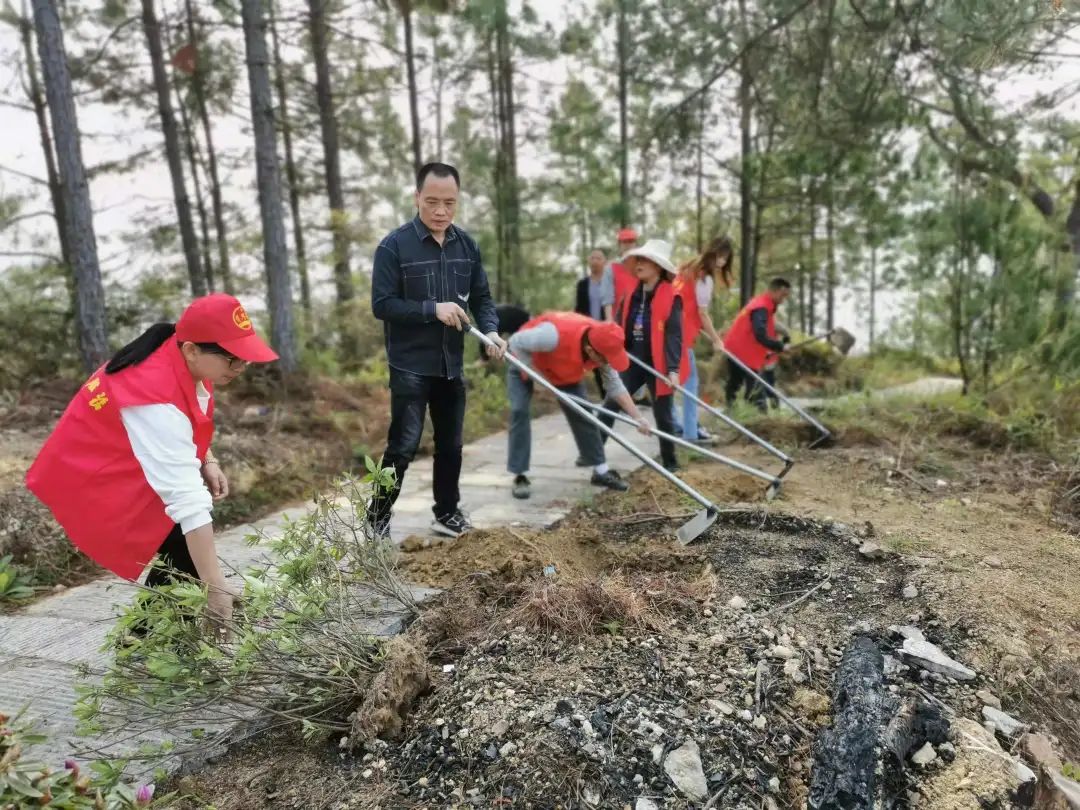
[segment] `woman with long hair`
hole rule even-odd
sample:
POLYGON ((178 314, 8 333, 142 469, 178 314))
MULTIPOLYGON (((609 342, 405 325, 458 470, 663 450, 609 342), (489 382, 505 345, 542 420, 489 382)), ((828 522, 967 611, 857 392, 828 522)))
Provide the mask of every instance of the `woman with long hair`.
MULTIPOLYGON (((733 282, 731 266, 733 247, 729 237, 721 236, 713 239, 701 255, 680 265, 675 285, 677 293, 682 300, 684 342, 688 348, 689 376, 684 387, 697 397, 699 392, 700 379, 692 346, 700 333, 704 333, 718 351, 722 348, 722 338, 715 329, 709 310, 718 283, 728 290, 733 282)), ((682 435, 685 440, 709 444, 713 439, 698 423, 698 404, 690 397, 682 396, 682 435)))
POLYGON ((277 355, 257 334, 241 303, 231 295, 213 294, 192 301, 176 323, 157 323, 123 348, 81 386, 37 456, 26 477, 28 488, 50 509, 74 545, 106 569, 134 581, 156 554, 159 562, 148 574, 144 585, 154 588, 180 577, 199 581, 207 587, 207 611, 223 631, 232 615, 234 591, 224 578, 216 553, 211 515, 213 502, 228 496, 228 481, 210 450, 213 429, 213 389, 233 381, 249 364, 276 361, 277 355))

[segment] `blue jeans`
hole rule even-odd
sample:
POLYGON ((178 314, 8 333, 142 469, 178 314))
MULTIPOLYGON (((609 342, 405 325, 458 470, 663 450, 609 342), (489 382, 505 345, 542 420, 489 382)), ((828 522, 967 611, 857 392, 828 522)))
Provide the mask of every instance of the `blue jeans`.
MULTIPOLYGON (((689 441, 697 440, 699 431, 698 410, 698 404, 688 396, 682 395, 682 437, 689 441)), ((688 355, 690 374, 683 387, 695 396, 699 396, 700 382, 694 351, 688 349, 688 355)))
MULTIPOLYGON (((508 364, 507 369, 507 382, 509 403, 511 411, 508 439, 508 471, 516 475, 525 473, 529 470, 531 457, 531 417, 530 408, 534 385, 531 379, 523 380, 520 372, 508 364)), ((580 456, 592 467, 605 463, 603 436, 597 427, 584 419, 560 400, 559 404, 567 419, 580 456)), ((558 388, 562 391, 583 398, 587 398, 584 381, 558 388)))

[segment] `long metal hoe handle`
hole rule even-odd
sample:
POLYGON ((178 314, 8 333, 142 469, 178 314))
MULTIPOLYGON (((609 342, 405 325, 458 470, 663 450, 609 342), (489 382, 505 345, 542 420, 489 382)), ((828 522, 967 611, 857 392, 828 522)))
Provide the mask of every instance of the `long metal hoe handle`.
POLYGON ((820 432, 823 438, 831 436, 831 432, 823 425, 811 416, 763 378, 725 348, 722 348, 723 353, 734 362, 745 372, 755 379, 757 383, 770 392, 779 400, 784 403, 820 432))
MULTIPOLYGON (((664 468, 645 453, 611 429, 590 412, 572 400, 540 374, 507 351, 504 357, 509 363, 553 394, 560 401, 584 419, 591 423, 654 471, 662 476, 708 510, 718 511, 718 507, 703 495, 664 468)), ((469 326, 469 332, 479 339, 487 346, 494 345, 490 339, 473 326, 469 326)))
MULTIPOLYGON (((710 405, 677 383, 673 388, 696 403, 706 411, 718 418, 767 451, 781 460, 789 467, 793 463, 793 459, 763 438, 757 435, 728 415, 710 405)), ((631 361, 657 378, 670 385, 670 380, 658 370, 633 355, 628 355, 631 361)))
MULTIPOLYGON (((729 466, 735 469, 774 484, 780 484, 780 478, 695 444, 680 437, 653 428, 652 433, 661 439, 665 439, 699 454, 729 466)), ((635 421, 624 413, 616 412, 572 394, 566 394, 569 398, 597 413, 602 414, 629 425, 636 425, 635 421)))

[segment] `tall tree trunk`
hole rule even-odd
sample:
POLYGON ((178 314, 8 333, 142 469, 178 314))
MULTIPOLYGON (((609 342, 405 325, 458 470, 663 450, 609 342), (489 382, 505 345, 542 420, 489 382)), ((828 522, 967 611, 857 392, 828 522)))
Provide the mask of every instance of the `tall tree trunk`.
POLYGON ((508 286, 508 294, 512 296, 517 293, 517 275, 523 271, 520 232, 520 198, 516 156, 516 137, 512 47, 509 26, 508 0, 498 0, 496 8, 496 78, 499 86, 501 145, 504 167, 503 223, 504 227, 504 258, 508 276, 513 280, 508 286))
POLYGON ((869 288, 869 341, 868 350, 872 354, 875 348, 876 316, 877 272, 877 245, 872 243, 870 267, 869 288))
POLYGON ((816 186, 811 182, 810 191, 810 225, 808 255, 808 269, 807 326, 808 334, 814 334, 816 330, 816 283, 817 269, 816 249, 817 239, 816 231, 817 225, 817 213, 816 186))
POLYGON ((78 123, 60 22, 55 0, 33 0, 34 22, 48 105, 55 142, 63 211, 57 212, 62 218, 69 248, 77 295, 76 322, 84 370, 88 373, 99 367, 109 354, 103 289, 97 253, 89 189, 82 157, 78 123))
POLYGON ((826 329, 831 332, 834 328, 836 275, 835 237, 834 217, 835 211, 833 183, 830 181, 828 189, 826 218, 827 259, 826 280, 826 329))
POLYGON ((280 358, 280 366, 283 373, 292 374, 298 369, 298 359, 282 202, 281 184, 276 147, 276 134, 266 37, 266 26, 262 0, 241 0, 241 11, 245 42, 255 146, 256 175, 264 242, 264 259, 267 275, 267 294, 271 320, 272 343, 280 358))
POLYGON ((702 93, 701 98, 699 122, 699 129, 696 147, 696 161, 695 172, 696 176, 695 199, 696 250, 700 254, 704 248, 704 225, 703 221, 704 213, 704 176, 703 160, 707 99, 707 93, 702 93))
POLYGON ((159 115, 165 142, 166 157, 171 179, 178 224, 192 295, 197 298, 207 293, 206 274, 201 262, 184 176, 180 141, 173 112, 162 46, 162 38, 154 7, 155 0, 142 0, 142 21, 151 62, 153 81, 157 97, 159 115))
POLYGON ((358 345, 351 303, 356 295, 349 263, 349 251, 348 220, 345 205, 341 173, 339 141, 329 62, 326 11, 327 0, 309 0, 311 38, 316 77, 316 92, 323 146, 325 184, 330 211, 330 223, 333 239, 334 263, 333 273, 336 293, 337 315, 342 354, 349 362, 357 359, 358 345))
POLYGON ((69 281, 69 291, 72 295, 72 311, 75 312, 78 297, 74 295, 74 279, 71 268, 72 258, 65 224, 64 202, 48 120, 48 111, 37 71, 37 58, 34 53, 33 44, 33 24, 24 5, 24 16, 20 22, 20 31, 25 59, 30 100, 34 110, 45 163, 50 194, 62 257, 65 265, 65 273, 69 281))
POLYGON ((434 159, 441 162, 443 158, 443 102, 445 79, 443 75, 441 51, 438 26, 434 26, 432 30, 433 80, 435 91, 435 154, 434 159))
POLYGON ((305 314, 310 321, 312 309, 309 274, 303 226, 300 211, 300 181, 294 157, 291 122, 289 114, 285 70, 280 51, 280 45, 276 20, 276 7, 272 2, 270 9, 269 27, 271 32, 275 81, 277 95, 279 116, 283 141, 291 221, 300 281, 301 305, 305 314))
POLYGON ((629 183, 628 103, 629 70, 628 65, 629 34, 626 16, 626 0, 618 0, 617 44, 618 58, 618 79, 620 138, 620 208, 619 215, 621 227, 628 227, 631 220, 631 209, 629 183))
POLYGON ((740 179, 740 303, 744 307, 754 294, 755 282, 753 260, 753 234, 751 200, 751 175, 753 162, 751 73, 749 61, 748 26, 745 0, 740 0, 739 5, 741 18, 742 50, 740 61, 739 94, 741 160, 740 179))
MULTIPOLYGON (((176 98, 177 108, 180 114, 182 141, 186 157, 192 178, 194 197, 200 225, 202 259, 208 290, 214 292, 215 286, 213 262, 210 254, 211 244, 209 233, 209 222, 199 175, 200 171, 201 157, 198 143, 187 107, 181 94, 181 89, 174 72, 170 82, 176 98)), ((175 47, 166 24, 163 30, 163 40, 167 52, 174 53, 175 47)))
POLYGON ((218 257, 218 267, 224 292, 231 294, 235 292, 232 276, 228 242, 228 233, 225 219, 223 197, 206 95, 206 65, 198 51, 198 39, 192 0, 185 0, 186 22, 189 41, 196 49, 196 59, 192 82, 196 110, 200 121, 207 152, 206 164, 208 172, 218 257))
POLYGON ((496 242, 495 279, 495 298, 499 301, 507 301, 508 287, 505 244, 506 238, 504 223, 505 213, 505 175, 504 156, 502 148, 501 99, 501 85, 497 78, 497 63, 494 47, 494 33, 489 31, 486 40, 487 69, 491 101, 491 118, 493 139, 496 145, 496 153, 493 168, 494 205, 496 242))
POLYGON ((412 134, 412 146, 414 166, 414 171, 418 172, 422 165, 422 156, 421 133, 418 108, 418 92, 416 74, 413 35, 412 0, 397 0, 403 20, 410 115, 412 134))
POLYGON ((1073 201, 1066 219, 1065 226, 1068 247, 1070 251, 1069 260, 1065 262, 1065 269, 1057 275, 1055 305, 1051 321, 1053 328, 1060 329, 1064 327, 1075 307, 1077 280, 1080 275, 1080 177, 1074 181, 1074 194, 1073 201))

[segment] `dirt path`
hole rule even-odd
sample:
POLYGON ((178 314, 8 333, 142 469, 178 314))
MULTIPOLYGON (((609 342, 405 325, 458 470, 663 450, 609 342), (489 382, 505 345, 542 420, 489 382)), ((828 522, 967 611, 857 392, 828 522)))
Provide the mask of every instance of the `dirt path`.
POLYGON ((863 392, 832 398, 792 398, 800 407, 811 409, 820 409, 832 404, 873 399, 884 399, 910 397, 917 398, 927 398, 947 393, 959 392, 962 387, 962 381, 956 378, 944 377, 926 377, 912 382, 875 391, 863 392))

